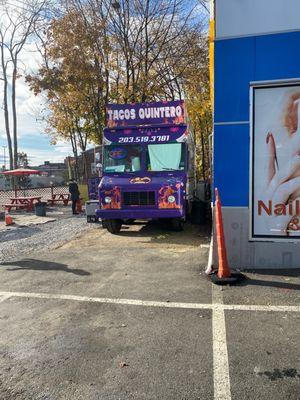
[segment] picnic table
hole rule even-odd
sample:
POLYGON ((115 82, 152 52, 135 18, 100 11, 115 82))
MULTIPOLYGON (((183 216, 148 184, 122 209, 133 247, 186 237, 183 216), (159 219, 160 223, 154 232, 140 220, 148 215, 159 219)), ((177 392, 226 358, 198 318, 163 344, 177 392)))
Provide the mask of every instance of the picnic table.
POLYGON ((48 203, 53 206, 57 203, 59 202, 63 202, 64 205, 67 206, 70 200, 70 194, 68 193, 56 193, 51 195, 51 199, 48 199, 48 203))
POLYGON ((11 203, 10 204, 6 204, 4 205, 6 209, 10 212, 12 207, 13 208, 20 209, 24 209, 29 212, 33 210, 33 207, 35 203, 40 202, 42 197, 40 196, 30 196, 24 197, 26 196, 22 197, 16 197, 10 198, 11 203))

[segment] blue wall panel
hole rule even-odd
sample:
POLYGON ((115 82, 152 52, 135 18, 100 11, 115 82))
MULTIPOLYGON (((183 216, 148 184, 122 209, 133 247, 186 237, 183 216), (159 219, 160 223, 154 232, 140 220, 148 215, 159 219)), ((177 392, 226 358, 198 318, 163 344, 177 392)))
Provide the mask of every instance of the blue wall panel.
POLYGON ((245 121, 249 121, 249 83, 252 81, 296 78, 300 78, 300 32, 290 32, 281 34, 242 38, 216 41, 215 46, 215 122, 224 122, 245 121))
POLYGON ((260 36, 256 37, 256 52, 253 58, 256 62, 255 69, 255 80, 266 80, 281 79, 300 78, 300 32, 290 32, 281 34, 260 36))
POLYGON ((216 126, 214 133, 214 186, 219 188, 223 206, 248 206, 249 202, 249 159, 250 147, 249 124, 243 125, 230 125, 216 126))
MULTIPOLYGON (((249 121, 249 89, 251 81, 300 78, 300 32, 290 32, 286 33, 217 41, 215 47, 215 122, 249 121)), ((220 189, 223 206, 248 206, 249 198, 249 158, 250 154, 249 139, 250 131, 249 124, 243 125, 215 125, 214 130, 214 185, 220 189)))
POLYGON ((241 39, 235 39, 216 41, 215 46, 215 122, 249 121, 249 81, 254 80, 255 62, 254 56, 255 52, 255 38, 245 38, 241 39))

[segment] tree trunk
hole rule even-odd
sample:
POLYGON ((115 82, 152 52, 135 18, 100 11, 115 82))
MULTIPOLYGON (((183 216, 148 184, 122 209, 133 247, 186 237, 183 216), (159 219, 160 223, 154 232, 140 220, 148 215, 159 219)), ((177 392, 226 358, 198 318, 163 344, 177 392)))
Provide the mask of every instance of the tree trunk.
POLYGON ((18 148, 17 127, 17 122, 16 101, 16 89, 17 69, 16 61, 15 59, 14 64, 12 80, 12 93, 11 97, 12 105, 13 127, 13 145, 14 149, 13 160, 13 166, 14 168, 18 168, 18 148))
POLYGON ((78 152, 77 147, 76 138, 74 134, 74 132, 70 131, 70 139, 72 147, 73 153, 75 160, 74 172, 74 176, 71 178, 75 178, 76 181, 78 181, 78 175, 79 177, 78 168, 78 152))
POLYGON ((206 179, 206 165, 205 154, 205 150, 204 137, 202 129, 200 129, 201 141, 202 159, 202 175, 204 182, 206 179))
POLYGON ((88 180, 88 169, 86 153, 85 151, 83 152, 82 153, 83 169, 83 183, 87 184, 88 180))
POLYGON ((7 71, 7 67, 5 63, 4 54, 4 49, 2 44, 1 49, 1 62, 3 77, 4 84, 3 93, 3 104, 4 112, 5 128, 7 139, 8 148, 9 160, 9 168, 13 170, 13 158, 12 143, 10 131, 9 120, 8 103, 7 94, 8 90, 7 71))
POLYGON ((13 169, 14 164, 13 163, 13 157, 12 142, 10 133, 9 118, 8 110, 7 97, 7 87, 8 85, 7 80, 5 77, 4 84, 4 111, 5 127, 7 139, 8 148, 9 158, 9 166, 10 170, 13 169))

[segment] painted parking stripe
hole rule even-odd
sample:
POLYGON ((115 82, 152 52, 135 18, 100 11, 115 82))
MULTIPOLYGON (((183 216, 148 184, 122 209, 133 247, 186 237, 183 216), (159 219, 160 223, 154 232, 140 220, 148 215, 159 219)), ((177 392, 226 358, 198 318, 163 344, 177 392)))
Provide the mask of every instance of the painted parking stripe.
POLYGON ((23 298, 32 298, 54 300, 64 300, 82 302, 139 306, 181 309, 205 309, 212 310, 213 355, 214 381, 214 400, 231 400, 229 365, 226 332, 225 311, 242 311, 265 312, 300 312, 300 306, 264 305, 223 304, 223 294, 221 288, 212 285, 212 304, 198 303, 169 302, 141 300, 137 299, 106 298, 61 294, 0 291, 0 303, 10 298, 16 297, 23 298))
POLYGON ((194 309, 217 309, 239 311, 256 311, 269 312, 267 311, 276 312, 300 312, 300 306, 288 306, 254 305, 242 305, 220 304, 194 303, 153 301, 134 299, 110 298, 103 298, 73 295, 59 294, 44 293, 24 292, 16 292, 0 291, 0 302, 12 297, 33 298, 47 299, 66 300, 82 302, 100 303, 107 304, 134 305, 138 306, 153 307, 171 308, 194 309))
POLYGON ((9 294, 5 294, 7 295, 0 295, 0 303, 6 300, 11 297, 9 294))
POLYGON ((270 312, 300 312, 300 306, 296 306, 266 305, 235 305, 225 304, 221 307, 225 310, 242 311, 251 311, 270 312))
POLYGON ((83 302, 90 302, 108 304, 133 305, 140 306, 153 307, 172 308, 195 309, 210 309, 212 308, 211 304, 193 303, 164 302, 158 301, 137 300, 133 299, 109 298, 103 298, 82 296, 72 295, 56 294, 42 293, 20 292, 4 292, 0 291, 0 296, 18 297, 47 299, 68 300, 83 302))
POLYGON ((223 294, 219 287, 212 285, 212 296, 213 310, 212 321, 213 343, 213 367, 214 389, 214 400, 231 400, 230 380, 228 354, 226 332, 225 314, 223 306, 223 294))

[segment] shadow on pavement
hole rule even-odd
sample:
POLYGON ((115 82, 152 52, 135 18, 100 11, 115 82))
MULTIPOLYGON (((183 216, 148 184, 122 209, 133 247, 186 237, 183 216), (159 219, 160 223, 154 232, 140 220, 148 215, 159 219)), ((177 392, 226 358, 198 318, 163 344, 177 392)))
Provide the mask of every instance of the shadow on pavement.
POLYGON ((239 284, 239 286, 255 286, 272 287, 281 289, 292 290, 300 290, 300 284, 297 284, 285 282, 266 280, 252 279, 251 277, 247 277, 247 279, 239 284))
POLYGON ((150 238, 151 242, 155 242, 172 244, 187 244, 193 246, 200 246, 200 238, 210 238, 210 229, 209 225, 205 225, 201 226, 197 225, 193 225, 190 223, 185 223, 183 231, 177 232, 171 230, 167 223, 163 223, 158 221, 151 221, 144 223, 136 222, 128 225, 124 224, 121 231, 117 236, 130 237, 139 237, 150 238), (127 229, 133 225, 139 225, 142 227, 138 230, 133 230, 127 229), (127 230, 122 230, 125 228, 127 230))
POLYGON ((163 225, 155 221, 144 222, 136 222, 129 224, 124 223, 124 224, 121 231, 118 235, 132 237, 130 236, 147 237, 151 236, 149 237, 155 236, 161 233, 166 233, 168 229, 163 229, 163 225), (134 225, 141 226, 141 229, 133 231, 127 230, 134 225), (125 227, 126 231, 122 231, 125 227))
POLYGON ((67 273, 71 273, 75 275, 85 276, 90 275, 90 272, 80 269, 71 269, 65 264, 58 263, 45 261, 34 259, 24 259, 19 261, 5 262, 1 263, 0 266, 15 266, 18 268, 7 268, 8 271, 28 270, 47 271, 62 271, 67 273))
POLYGON ((253 271, 253 269, 246 269, 245 272, 253 272, 257 275, 264 275, 273 276, 271 275, 278 276, 296 277, 300 277, 300 268, 292 268, 290 269, 261 269, 253 271))

